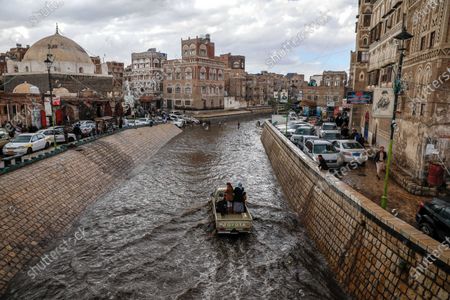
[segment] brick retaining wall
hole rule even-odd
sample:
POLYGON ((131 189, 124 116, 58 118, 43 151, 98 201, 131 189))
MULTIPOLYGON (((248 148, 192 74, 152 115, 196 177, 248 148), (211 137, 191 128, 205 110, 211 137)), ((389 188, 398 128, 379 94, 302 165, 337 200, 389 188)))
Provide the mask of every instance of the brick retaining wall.
POLYGON ((415 281, 412 275, 415 269, 429 253, 439 249, 440 243, 425 235, 408 224, 395 217, 370 200, 326 172, 322 173, 310 159, 270 124, 266 122, 262 136, 262 141, 275 173, 283 189, 285 195, 295 211, 298 212, 308 233, 327 260, 337 279, 348 294, 358 299, 449 299, 450 285, 450 249, 439 253, 439 257, 415 281))
POLYGON ((126 130, 65 152, 61 154, 41 161, 7 174, 0 177, 0 295, 4 292, 9 281, 32 258, 41 256, 45 251, 48 241, 57 237, 70 227, 87 206, 92 203, 116 184, 123 180, 133 168, 153 155, 165 144, 182 131, 173 125, 167 124, 154 127, 147 127, 126 130))

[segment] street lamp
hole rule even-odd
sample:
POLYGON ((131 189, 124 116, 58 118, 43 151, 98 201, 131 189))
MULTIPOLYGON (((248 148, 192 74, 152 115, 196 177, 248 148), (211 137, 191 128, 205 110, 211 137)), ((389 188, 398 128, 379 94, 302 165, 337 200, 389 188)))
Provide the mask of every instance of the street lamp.
POLYGON ((50 95, 50 101, 52 113, 53 134, 54 140, 54 146, 56 149, 57 144, 56 143, 55 121, 55 117, 56 117, 54 112, 53 103, 52 85, 51 82, 51 68, 54 60, 52 56, 52 54, 48 53, 47 56, 46 60, 44 62, 47 68, 48 74, 49 91, 50 95))
POLYGON ((399 46, 400 54, 396 79, 394 85, 394 105, 391 126, 390 138, 388 152, 386 171, 384 182, 384 190, 383 195, 381 198, 381 207, 386 210, 387 204, 387 193, 388 185, 389 173, 392 157, 392 153, 394 133, 396 126, 396 112, 398 100, 398 97, 401 92, 401 78, 402 74, 403 60, 405 55, 404 53, 406 49, 404 44, 406 40, 409 40, 414 36, 407 32, 405 24, 405 18, 404 16, 403 21, 402 31, 397 35, 393 38, 399 41, 399 46))

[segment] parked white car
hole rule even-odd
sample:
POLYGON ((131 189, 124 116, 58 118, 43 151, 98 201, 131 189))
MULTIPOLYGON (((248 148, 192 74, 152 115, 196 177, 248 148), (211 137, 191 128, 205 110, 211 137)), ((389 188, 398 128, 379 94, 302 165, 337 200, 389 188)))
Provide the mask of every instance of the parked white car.
POLYGON ((368 159, 368 154, 364 147, 358 142, 354 140, 340 140, 332 142, 333 146, 339 151, 340 151, 343 156, 345 163, 349 163, 350 162, 355 161, 359 164, 364 164, 368 159))
POLYGON ((177 115, 172 114, 168 116, 170 117, 169 118, 170 122, 171 123, 175 125, 180 128, 184 127, 185 125, 185 120, 177 115))
POLYGON ((170 122, 171 123, 175 125, 180 128, 184 127, 184 122, 183 120, 175 119, 171 119, 170 122))
POLYGON ((54 137, 56 138, 56 142, 59 143, 72 142, 76 140, 76 136, 72 133, 68 133, 67 136, 67 142, 64 133, 64 128, 62 127, 48 127, 50 128, 40 130, 36 133, 41 133, 45 135, 47 141, 51 143, 55 142, 54 141, 54 137))
POLYGON ((303 126, 301 126, 297 128, 293 134, 291 135, 290 139, 294 144, 298 144, 298 142, 301 138, 303 136, 308 135, 306 136, 311 136, 315 134, 315 130, 314 127, 307 125, 303 126))
POLYGON ((336 124, 334 123, 328 122, 326 122, 322 124, 319 131, 319 137, 323 137, 325 133, 340 133, 336 124))
POLYGON ((138 120, 137 118, 138 124, 139 125, 146 125, 153 126, 154 122, 152 119, 148 118, 139 118, 138 120))
POLYGON ((94 121, 94 123, 86 122, 88 123, 81 123, 80 128, 84 137, 88 136, 94 133, 96 129, 96 125, 94 121))
POLYGON ((319 138, 318 136, 314 135, 302 135, 297 141, 297 146, 302 150, 304 150, 305 143, 309 140, 318 140, 319 138))
POLYGON ((322 155, 326 162, 329 168, 333 168, 333 169, 341 167, 344 163, 344 161, 341 153, 333 146, 331 142, 323 140, 308 140, 305 144, 304 151, 308 156, 316 162, 318 162, 318 155, 322 155))
POLYGON ((49 141, 47 141, 45 135, 41 133, 24 133, 26 134, 21 134, 12 139, 12 140, 3 147, 3 151, 4 155, 18 155, 31 154, 32 152, 42 150, 48 148, 50 145, 49 141))

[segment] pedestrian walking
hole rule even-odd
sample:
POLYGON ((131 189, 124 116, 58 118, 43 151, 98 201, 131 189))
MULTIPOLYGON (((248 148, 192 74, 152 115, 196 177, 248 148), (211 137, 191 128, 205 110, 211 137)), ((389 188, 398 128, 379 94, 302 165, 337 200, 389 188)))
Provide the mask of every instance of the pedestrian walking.
POLYGON ((319 166, 318 166, 320 170, 329 170, 329 168, 327 164, 325 159, 324 159, 322 155, 318 155, 319 166))
POLYGON ((349 137, 349 128, 345 125, 343 125, 341 129, 341 136, 346 139, 349 137))
POLYGON ((79 141, 81 139, 82 133, 80 126, 80 124, 76 124, 73 130, 74 135, 75 134, 77 141, 79 141))
POLYGON ((380 180, 380 173, 384 171, 385 171, 385 161, 387 158, 387 156, 383 146, 381 146, 379 152, 378 150, 375 156, 376 168, 377 175, 376 175, 378 180, 380 180))
POLYGON ((239 131, 240 128, 240 122, 238 120, 238 122, 237 126, 239 131))
POLYGON ((356 139, 358 135, 358 133, 356 129, 354 128, 353 128, 349 138, 352 139, 356 139))

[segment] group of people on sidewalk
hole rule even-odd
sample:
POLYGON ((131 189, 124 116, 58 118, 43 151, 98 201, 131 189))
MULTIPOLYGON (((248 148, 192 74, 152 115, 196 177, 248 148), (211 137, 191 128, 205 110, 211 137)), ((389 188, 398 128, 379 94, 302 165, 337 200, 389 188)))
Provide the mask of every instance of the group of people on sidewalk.
POLYGON ((245 212, 245 202, 247 199, 246 193, 242 184, 243 183, 238 183, 237 187, 233 188, 232 184, 228 181, 224 195, 224 198, 217 203, 217 212, 224 214, 226 213, 230 214, 235 213, 241 213, 245 212))

